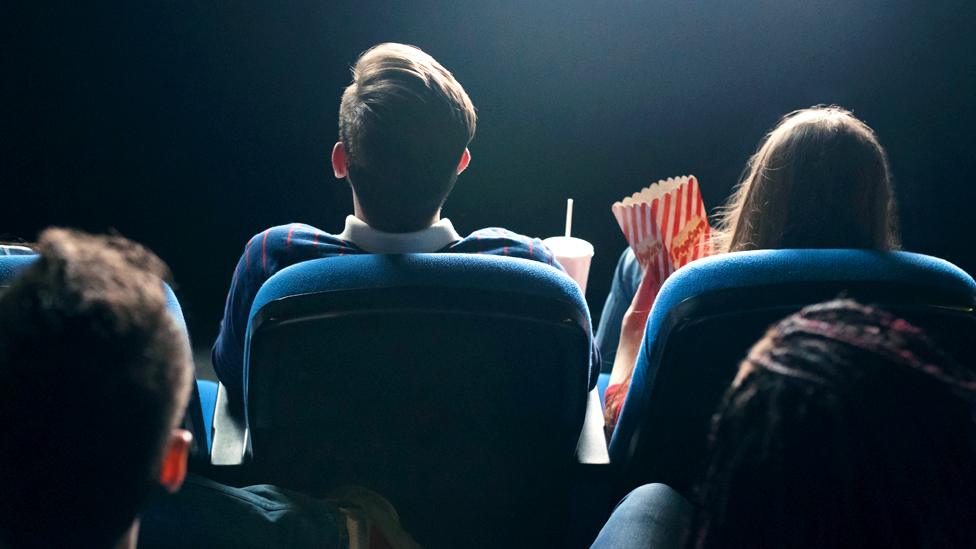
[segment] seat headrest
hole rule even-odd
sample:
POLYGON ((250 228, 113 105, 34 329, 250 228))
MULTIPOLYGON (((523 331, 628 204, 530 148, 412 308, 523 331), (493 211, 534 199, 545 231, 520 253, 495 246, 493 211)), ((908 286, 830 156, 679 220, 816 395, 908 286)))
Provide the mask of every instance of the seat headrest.
POLYGON ((557 269, 542 263, 525 259, 484 255, 439 253, 435 254, 377 254, 342 256, 305 261, 288 267, 277 273, 262 285, 253 303, 250 314, 251 318, 267 303, 284 297, 312 293, 363 289, 425 287, 468 288, 473 290, 518 293, 563 301, 573 305, 581 311, 588 311, 582 292, 571 278, 557 269))
POLYGON ((788 249, 784 250, 762 250, 726 253, 694 261, 674 273, 665 281, 655 302, 655 317, 665 313, 679 303, 690 297, 713 291, 741 288, 754 288, 788 283, 861 281, 907 283, 963 294, 976 295, 976 281, 962 269, 943 259, 911 252, 844 249, 788 249))

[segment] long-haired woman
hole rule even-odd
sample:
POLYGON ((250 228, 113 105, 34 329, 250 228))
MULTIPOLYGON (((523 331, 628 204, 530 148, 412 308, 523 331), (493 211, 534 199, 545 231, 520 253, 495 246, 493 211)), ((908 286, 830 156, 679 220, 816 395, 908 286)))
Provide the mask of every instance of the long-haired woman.
MULTIPOLYGON (((840 107, 821 106, 795 111, 786 115, 764 139, 747 164, 741 180, 726 205, 720 209, 714 235, 714 248, 718 253, 761 249, 828 248, 896 249, 900 242, 895 201, 887 157, 873 130, 850 112, 840 107)), ((615 425, 628 390, 639 346, 651 305, 648 292, 640 292, 641 271, 632 251, 627 249, 618 263, 609 295, 602 314, 597 337, 604 359, 604 370, 611 369, 611 378, 605 396, 605 411, 608 436, 615 425)))
POLYGON ((777 324, 752 348, 714 416, 706 473, 691 504, 664 484, 642 486, 625 499, 602 530, 593 547, 684 547, 688 549, 741 549, 759 547, 798 549, 829 547, 945 549, 976 546, 976 403, 976 376, 938 348, 919 328, 886 312, 847 300, 811 306, 777 324))

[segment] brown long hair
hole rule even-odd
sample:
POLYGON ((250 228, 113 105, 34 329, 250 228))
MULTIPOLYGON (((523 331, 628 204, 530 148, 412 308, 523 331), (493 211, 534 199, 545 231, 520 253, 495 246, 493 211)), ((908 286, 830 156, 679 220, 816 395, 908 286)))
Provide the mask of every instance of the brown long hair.
POLYGON ((720 251, 796 248, 846 248, 893 249, 899 246, 896 209, 887 157, 872 129, 845 109, 834 106, 820 106, 791 112, 768 134, 747 165, 740 183, 724 208, 720 211, 715 236, 715 248, 720 251))

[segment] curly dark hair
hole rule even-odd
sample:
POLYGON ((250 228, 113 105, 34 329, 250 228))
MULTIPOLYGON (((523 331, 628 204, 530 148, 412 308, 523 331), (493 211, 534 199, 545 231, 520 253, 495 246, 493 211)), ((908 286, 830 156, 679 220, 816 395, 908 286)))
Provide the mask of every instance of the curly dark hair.
POLYGON ((845 299, 809 307, 775 325, 751 350, 713 420, 710 460, 689 545, 698 549, 760 547, 795 548, 822 547, 951 548, 976 546, 976 424, 973 416, 976 378, 931 342, 920 329, 884 311, 845 299))
POLYGON ((41 235, 38 247, 39 257, 0 297, 0 472, 0 544, 11 547, 107 547, 113 545, 132 523, 156 479, 165 442, 185 409, 193 373, 187 340, 168 310, 161 276, 167 271, 164 264, 148 250, 121 237, 100 237, 63 229, 48 229, 41 235))

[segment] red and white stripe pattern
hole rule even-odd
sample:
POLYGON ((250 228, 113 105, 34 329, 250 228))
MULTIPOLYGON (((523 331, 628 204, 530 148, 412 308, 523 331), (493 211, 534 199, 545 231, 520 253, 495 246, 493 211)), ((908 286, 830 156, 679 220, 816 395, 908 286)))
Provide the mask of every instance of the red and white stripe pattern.
POLYGON ((654 285, 657 289, 672 272, 691 261, 710 254, 710 232, 698 182, 693 175, 659 181, 613 205, 612 210, 629 244, 634 251, 647 276, 654 276, 658 283, 654 285))

